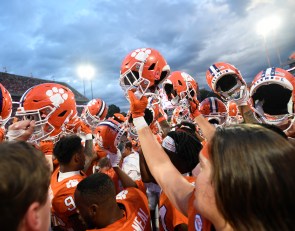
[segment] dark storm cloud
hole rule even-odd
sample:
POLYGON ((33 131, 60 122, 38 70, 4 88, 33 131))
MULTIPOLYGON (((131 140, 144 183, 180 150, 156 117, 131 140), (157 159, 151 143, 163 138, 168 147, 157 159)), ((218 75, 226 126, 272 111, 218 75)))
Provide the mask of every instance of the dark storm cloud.
POLYGON ((245 79, 250 82, 260 70, 267 67, 267 63, 262 38, 257 35, 255 28, 257 22, 261 19, 275 13, 281 16, 283 22, 276 35, 272 34, 267 37, 267 45, 272 65, 279 65, 276 51, 278 47, 282 58, 284 62, 294 49, 295 33, 294 14, 291 10, 295 8, 293 1, 284 1, 266 0, 239 1, 231 0, 208 0, 196 1, 186 0, 178 1, 174 0, 146 1, 135 0, 127 1, 80 1, 76 0, 56 1, 46 1, 36 0, 27 2, 26 5, 18 1, 5 1, 0 2, 5 9, 0 16, 0 32, 3 36, 0 42, 0 67, 6 67, 9 72, 22 75, 31 75, 45 79, 62 81, 68 83, 83 93, 85 88, 87 97, 91 98, 91 80, 85 80, 84 84, 77 74, 77 65, 85 63, 89 63, 96 67, 96 74, 92 82, 94 97, 101 97, 109 104, 115 104, 127 110, 128 104, 119 85, 119 73, 122 60, 131 50, 142 47, 153 47, 160 51, 166 59, 173 70, 182 70, 195 77, 201 87, 206 87, 205 73, 208 67, 215 62, 220 61, 230 62, 240 69, 245 79))

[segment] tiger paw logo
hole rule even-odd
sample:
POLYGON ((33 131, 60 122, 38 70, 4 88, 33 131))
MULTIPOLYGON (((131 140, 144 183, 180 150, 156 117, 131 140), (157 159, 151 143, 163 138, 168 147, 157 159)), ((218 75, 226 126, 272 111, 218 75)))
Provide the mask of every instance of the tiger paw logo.
POLYGON ((78 180, 70 180, 66 183, 66 187, 69 188, 71 188, 76 187, 79 182, 78 180))
POLYGON ((118 200, 122 200, 127 198, 126 197, 128 193, 128 191, 126 190, 121 191, 118 195, 117 193, 116 199, 118 200))
POLYGON ((48 95, 52 103, 55 107, 59 107, 60 104, 63 104, 68 97, 68 95, 63 88, 59 88, 59 90, 57 87, 53 87, 51 90, 47 90, 46 93, 47 97, 48 95))
POLYGON ((181 72, 181 76, 183 77, 186 82, 191 81, 194 79, 188 74, 184 72, 181 72))
POLYGON ((133 57, 138 60, 142 62, 144 62, 148 57, 151 53, 151 50, 150 49, 142 48, 140 49, 136 49, 133 53, 132 51, 131 57, 133 57))

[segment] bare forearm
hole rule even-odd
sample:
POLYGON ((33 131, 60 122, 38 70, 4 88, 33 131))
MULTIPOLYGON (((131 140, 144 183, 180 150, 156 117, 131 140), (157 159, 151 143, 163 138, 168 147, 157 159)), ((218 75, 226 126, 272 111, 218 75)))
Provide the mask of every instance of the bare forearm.
POLYGON ((131 177, 130 177, 121 169, 117 166, 118 167, 113 167, 114 170, 117 174, 124 188, 132 187, 136 187, 136 188, 138 187, 135 181, 132 180, 131 177))
POLYGON ((193 186, 187 181, 184 178, 174 166, 171 162, 169 158, 161 146, 156 140, 153 135, 149 127, 144 127, 138 131, 139 138, 144 156, 150 171, 156 181, 160 186, 166 194, 170 200, 183 214, 187 213, 188 200, 193 190, 193 186))
POLYGON ((258 122, 254 115, 254 113, 248 105, 246 106, 240 106, 239 109, 241 113, 243 118, 244 118, 245 123, 259 123, 259 120, 258 122))
POLYGON ((200 115, 196 117, 195 117, 194 121, 195 121, 201 130, 205 138, 205 139, 210 140, 213 136, 215 132, 216 128, 211 124, 201 115, 200 115))

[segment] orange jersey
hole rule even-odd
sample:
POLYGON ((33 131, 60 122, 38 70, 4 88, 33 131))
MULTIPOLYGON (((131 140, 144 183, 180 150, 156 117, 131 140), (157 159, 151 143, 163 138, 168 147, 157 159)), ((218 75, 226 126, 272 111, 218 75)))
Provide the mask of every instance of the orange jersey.
POLYGON ((59 167, 54 172, 51 177, 50 188, 51 200, 52 226, 59 226, 65 230, 71 228, 70 222, 68 218, 77 212, 76 206, 74 202, 74 194, 77 184, 87 176, 84 173, 78 174, 67 178, 59 182, 58 181, 59 167))
POLYGON ((108 170, 101 170, 101 172, 108 175, 112 180, 115 186, 116 192, 117 193, 119 193, 121 191, 119 181, 118 175, 116 173, 113 168, 109 168, 108 170))
POLYGON ((150 217, 148 203, 146 195, 136 188, 129 188, 120 192, 116 197, 117 202, 121 208, 125 211, 124 217, 117 221, 104 228, 100 229, 93 229, 92 231, 100 230, 101 231, 105 230, 110 231, 151 231, 150 217))
POLYGON ((191 197, 189 200, 189 204, 188 209, 189 207, 188 214, 188 230, 191 231, 210 231, 212 226, 211 222, 206 219, 205 218, 200 216, 200 215, 195 208, 194 203, 195 197, 193 192, 191 197))
MULTIPOLYGON (((188 224, 188 218, 185 216, 178 210, 173 206, 168 198, 164 192, 162 191, 160 195, 159 203, 160 229, 162 231, 174 230, 175 227, 180 224, 188 224)), ((196 178, 192 177, 185 177, 190 183, 194 183, 196 178)))

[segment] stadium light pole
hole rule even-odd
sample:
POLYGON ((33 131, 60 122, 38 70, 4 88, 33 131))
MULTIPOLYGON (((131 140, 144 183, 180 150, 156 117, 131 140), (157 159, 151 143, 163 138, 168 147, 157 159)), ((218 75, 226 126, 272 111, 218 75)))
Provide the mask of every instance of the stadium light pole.
POLYGON ((91 88, 92 98, 93 100, 93 95, 92 82, 93 76, 94 78, 95 71, 94 67, 90 65, 80 65, 77 70, 78 74, 83 81, 84 93, 84 97, 85 95, 85 79, 89 79, 91 82, 91 88))
MULTIPOLYGON (((270 35, 268 34, 275 33, 278 28, 280 24, 280 18, 276 16, 270 16, 272 17, 265 18, 261 20, 257 23, 256 28, 257 33, 263 37, 263 40, 265 52, 269 67, 271 67, 270 59, 268 50, 266 42, 266 37, 270 35)), ((276 45, 278 58, 281 66, 281 59, 279 51, 277 44, 276 45)))

